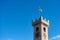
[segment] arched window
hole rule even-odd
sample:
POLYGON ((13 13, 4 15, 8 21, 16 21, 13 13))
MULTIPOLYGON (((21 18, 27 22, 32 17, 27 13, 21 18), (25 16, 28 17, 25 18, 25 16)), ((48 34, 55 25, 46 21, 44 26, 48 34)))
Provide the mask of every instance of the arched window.
POLYGON ((36 27, 36 38, 40 37, 39 36, 39 27, 36 27))
POLYGON ((46 28, 45 27, 43 28, 44 32, 46 32, 46 28))
POLYGON ((36 27, 36 32, 40 31, 39 30, 39 27, 36 27))

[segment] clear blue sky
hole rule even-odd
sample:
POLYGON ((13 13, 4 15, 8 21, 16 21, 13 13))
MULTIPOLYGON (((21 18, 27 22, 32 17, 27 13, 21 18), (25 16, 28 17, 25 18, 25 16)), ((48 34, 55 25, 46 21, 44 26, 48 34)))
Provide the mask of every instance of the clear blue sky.
POLYGON ((48 18, 50 22, 49 31, 49 39, 57 35, 60 35, 60 0, 0 0, 0 40, 33 40, 33 33, 32 20, 33 19, 40 18, 38 17, 42 16, 48 20, 48 18), (43 8, 43 12, 41 13, 39 13, 38 9, 39 5, 43 8), (40 3, 39 4, 39 2, 40 2, 40 3))

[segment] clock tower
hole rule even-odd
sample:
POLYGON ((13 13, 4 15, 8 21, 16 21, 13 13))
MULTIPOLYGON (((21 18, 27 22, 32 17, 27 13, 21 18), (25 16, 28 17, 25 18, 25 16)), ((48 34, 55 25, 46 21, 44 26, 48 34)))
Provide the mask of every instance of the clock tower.
POLYGON ((49 20, 48 21, 41 16, 40 18, 35 20, 36 21, 32 20, 32 25, 34 29, 34 40, 48 40, 48 32, 49 20))

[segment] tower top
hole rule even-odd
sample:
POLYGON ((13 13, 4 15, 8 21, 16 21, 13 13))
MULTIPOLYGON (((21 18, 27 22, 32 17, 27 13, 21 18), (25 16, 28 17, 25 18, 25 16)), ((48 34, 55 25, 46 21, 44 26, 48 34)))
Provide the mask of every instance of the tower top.
POLYGON ((33 19, 32 22, 33 27, 34 26, 38 24, 42 24, 41 23, 47 26, 49 26, 49 20, 46 20, 46 18, 43 18, 41 15, 39 19, 37 17, 35 21, 33 19))

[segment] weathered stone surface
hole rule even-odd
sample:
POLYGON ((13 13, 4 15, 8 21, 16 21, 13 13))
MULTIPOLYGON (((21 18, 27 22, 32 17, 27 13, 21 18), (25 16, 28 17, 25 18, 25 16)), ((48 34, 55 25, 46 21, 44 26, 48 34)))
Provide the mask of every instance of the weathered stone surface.
POLYGON ((32 20, 32 26, 34 26, 34 40, 48 40, 48 32, 49 20, 48 21, 45 19, 47 18, 43 19, 42 15, 40 18, 35 20, 36 21, 32 20))

